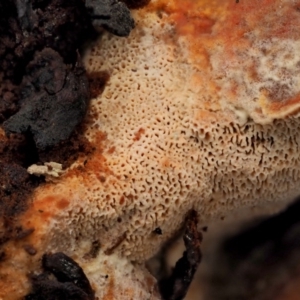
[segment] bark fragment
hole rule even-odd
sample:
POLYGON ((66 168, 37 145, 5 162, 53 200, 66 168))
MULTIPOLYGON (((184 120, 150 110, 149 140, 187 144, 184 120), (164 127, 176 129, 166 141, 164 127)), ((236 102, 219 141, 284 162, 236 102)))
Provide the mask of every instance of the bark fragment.
POLYGON ((170 277, 166 279, 160 280, 159 285, 161 294, 164 300, 180 300, 184 298, 186 294, 194 276, 202 257, 201 253, 200 246, 202 239, 202 234, 197 230, 197 226, 198 220, 196 211, 191 210, 186 218, 186 226, 183 238, 186 249, 182 257, 177 262, 170 277))
POLYGON ((31 281, 32 279, 33 292, 25 297, 26 300, 54 299, 59 300, 67 299, 78 300, 94 300, 94 293, 87 278, 82 269, 75 261, 66 255, 60 252, 53 254, 46 254, 43 256, 42 263, 45 272, 37 276, 32 276, 31 281), (54 275, 57 281, 50 278, 50 274, 54 275))

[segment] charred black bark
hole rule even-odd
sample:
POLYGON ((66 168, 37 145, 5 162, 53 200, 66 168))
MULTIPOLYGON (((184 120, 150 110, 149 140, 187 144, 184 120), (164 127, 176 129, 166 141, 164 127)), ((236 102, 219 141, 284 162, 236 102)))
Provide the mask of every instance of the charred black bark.
POLYGON ((37 276, 33 276, 31 277, 33 292, 25 297, 26 300, 45 300, 49 299, 54 300, 63 300, 67 299, 78 300, 95 300, 94 293, 87 278, 82 269, 74 260, 64 254, 59 252, 54 254, 46 254, 43 256, 42 263, 45 272, 37 276), (50 274, 52 274, 56 277, 57 281, 50 278, 50 274))
POLYGON ((99 1, 65 0, 40 1, 26 0, 8 0, 6 4, 0 4, 1 16, 0 45, 0 80, 2 77, 0 96, 3 100, 0 106, 0 121, 8 119, 4 124, 5 133, 30 133, 33 137, 39 150, 53 146, 69 137, 75 128, 83 119, 88 104, 89 94, 88 82, 77 52, 86 40, 97 35, 93 25, 101 26, 118 35, 127 36, 135 25, 126 4, 112 0, 103 0, 99 1))
POLYGON ((89 95, 88 81, 83 68, 78 63, 74 66, 65 65, 61 56, 56 52, 50 48, 46 48, 40 52, 36 52, 33 60, 28 65, 26 69, 27 73, 21 85, 19 102, 21 107, 19 111, 4 123, 4 128, 7 132, 22 133, 31 133, 38 149, 44 149, 52 146, 69 137, 74 129, 83 118, 86 112, 88 103, 89 95))
POLYGON ((130 14, 129 10, 125 4, 116 0, 86 0, 85 3, 91 17, 93 24, 96 28, 100 26, 103 27, 110 32, 119 36, 127 36, 134 27, 134 21, 130 14))

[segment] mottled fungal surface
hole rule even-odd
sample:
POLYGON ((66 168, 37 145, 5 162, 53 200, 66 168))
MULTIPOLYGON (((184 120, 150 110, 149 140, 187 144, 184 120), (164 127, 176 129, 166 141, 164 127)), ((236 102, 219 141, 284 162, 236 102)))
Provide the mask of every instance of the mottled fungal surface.
POLYGON ((299 239, 300 225, 299 223, 300 203, 299 197, 295 202, 284 211, 269 218, 257 220, 250 225, 243 226, 234 234, 225 238, 213 251, 213 255, 210 255, 209 264, 209 272, 204 280, 204 299, 219 300, 223 299, 242 300, 254 299, 261 300, 278 300, 297 299, 299 295, 298 291, 290 288, 297 282, 299 282, 299 275, 300 257, 299 253, 300 243, 299 239))
POLYGON ((40 268, 39 260, 44 253, 63 252, 81 265, 98 299, 159 299, 155 280, 148 274, 143 265, 170 238, 182 227, 187 212, 191 209, 197 210, 200 227, 214 220, 224 218, 230 211, 247 208, 249 215, 256 206, 272 210, 272 203, 286 203, 300 193, 299 118, 299 31, 295 30, 300 24, 299 12, 300 2, 288 0, 258 0, 237 2, 230 0, 194 0, 180 1, 155 0, 133 13, 136 25, 127 40, 105 33, 87 50, 84 63, 88 74, 106 74, 97 89, 97 80, 94 81, 93 94, 81 135, 93 151, 81 153, 73 164, 54 182, 48 182, 35 189, 32 203, 19 219, 20 225, 25 229, 35 228, 32 233, 17 242, 9 241, 2 247, 7 257, 1 262, 0 296, 5 299, 22 297, 31 288, 26 273, 40 268), (30 245, 38 251, 34 256, 23 250, 25 245, 30 245), (92 251, 94 241, 99 241, 100 249, 92 251), (155 228, 160 228, 163 234, 153 234, 155 228))

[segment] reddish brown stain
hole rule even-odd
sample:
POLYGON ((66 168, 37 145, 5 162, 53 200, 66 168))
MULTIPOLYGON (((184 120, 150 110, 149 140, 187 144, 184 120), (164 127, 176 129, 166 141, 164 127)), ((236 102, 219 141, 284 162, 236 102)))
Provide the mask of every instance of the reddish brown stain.
POLYGON ((103 299, 108 300, 114 300, 115 298, 115 294, 114 292, 115 288, 115 284, 114 279, 112 275, 108 275, 108 278, 109 282, 107 290, 104 296, 103 295, 103 299))
POLYGON ((41 219, 45 221, 49 220, 53 215, 54 214, 49 211, 43 211, 43 213, 41 215, 41 219))
POLYGON ((102 182, 106 180, 104 175, 102 175, 103 173, 109 175, 113 175, 113 173, 110 169, 107 164, 106 159, 103 155, 99 154, 98 155, 94 155, 85 166, 86 172, 90 172, 96 175, 98 179, 102 182), (100 174, 101 171, 101 176, 100 174))
POLYGON ((109 168, 107 164, 106 159, 103 154, 104 144, 107 139, 107 134, 103 132, 100 131, 96 133, 95 138, 92 144, 93 144, 95 148, 95 152, 85 166, 86 171, 95 174, 100 181, 103 182, 107 179, 106 178, 103 174, 103 173, 109 175, 114 175, 110 168, 109 168), (100 173, 101 171, 101 175, 97 175, 100 173))
POLYGON ((143 133, 144 135, 145 131, 143 128, 140 128, 135 134, 133 140, 135 141, 139 141, 142 135, 143 133))
POLYGON ((106 177, 102 176, 97 176, 97 178, 98 178, 100 182, 104 183, 106 181, 106 177))
POLYGON ((119 205, 123 205, 125 201, 125 199, 123 195, 120 199, 119 203, 121 204, 119 205))
MULTIPOLYGON (((65 205, 64 201, 68 201, 66 199, 56 196, 47 196, 40 200, 42 201, 34 202, 34 210, 37 214, 38 218, 44 221, 46 221, 50 218, 52 218, 55 213, 55 211, 52 207, 57 207, 58 209, 62 209, 66 206, 65 205), (61 208, 59 207, 62 206, 61 208)), ((26 212, 30 214, 30 211, 26 212)), ((38 223, 37 219, 36 220, 38 223)))
POLYGON ((43 198, 41 202, 42 203, 46 205, 44 206, 46 206, 56 201, 57 197, 53 196, 47 196, 43 198))
POLYGON ((100 151, 104 149, 100 146, 103 146, 103 142, 107 140, 107 135, 106 133, 101 131, 97 131, 95 135, 94 141, 92 143, 99 152, 100 149, 100 151))
POLYGON ((162 166, 166 168, 170 167, 171 163, 170 159, 166 158, 162 161, 162 166))
POLYGON ((99 71, 101 72, 95 72, 89 73, 87 74, 89 82, 90 88, 90 94, 91 98, 95 98, 100 95, 101 95, 104 90, 106 82, 109 80, 109 73, 104 71, 99 71))
POLYGON ((297 94, 296 96, 290 99, 288 99, 284 101, 270 102, 269 109, 273 112, 279 112, 285 109, 285 108, 292 107, 298 104, 299 104, 300 100, 300 94, 297 94))
POLYGON ((62 210, 68 207, 70 203, 69 201, 65 199, 62 199, 58 201, 56 205, 58 209, 62 210))
POLYGON ((158 289, 158 285, 156 284, 156 280, 151 276, 147 276, 144 282, 140 282, 144 285, 145 290, 150 291, 152 291, 153 296, 159 298, 161 298, 161 296, 158 289))
POLYGON ((69 170, 65 176, 68 177, 81 177, 84 179, 89 180, 90 174, 94 174, 99 181, 103 183, 107 180, 107 175, 112 175, 117 178, 112 171, 108 166, 106 158, 103 154, 105 146, 105 142, 107 141, 107 134, 104 132, 98 131, 95 135, 94 139, 91 143, 93 148, 93 152, 89 155, 85 161, 84 165, 80 167, 80 169, 76 168, 69 170))
POLYGON ((49 211, 52 210, 53 204, 57 202, 58 198, 54 196, 47 196, 37 202, 34 202, 34 210, 38 212, 38 214, 45 218, 49 217, 53 215, 53 214, 54 213, 49 211))
POLYGON ((109 148, 108 153, 109 154, 113 154, 114 153, 116 148, 115 147, 114 145, 113 147, 109 148))

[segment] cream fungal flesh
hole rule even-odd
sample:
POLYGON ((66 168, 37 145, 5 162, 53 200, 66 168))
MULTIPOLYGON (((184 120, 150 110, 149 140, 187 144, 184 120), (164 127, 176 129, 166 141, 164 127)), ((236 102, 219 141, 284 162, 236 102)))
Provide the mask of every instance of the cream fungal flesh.
MULTIPOLYGON (((1 287, 10 285, 10 292, 20 296, 28 287, 24 275, 27 270, 37 268, 39 256, 46 251, 63 251, 83 266, 112 258, 104 253, 117 245, 113 252, 124 259, 142 263, 156 252, 182 225, 186 212, 193 207, 198 211, 201 223, 226 216, 229 210, 259 205, 291 199, 300 192, 300 159, 298 146, 300 142, 299 120, 297 114, 299 107, 300 78, 298 54, 300 50, 299 34, 300 17, 300 1, 258 0, 236 2, 231 0, 194 0, 180 1, 154 0, 148 6, 135 12, 136 27, 128 39, 115 37, 105 33, 86 54, 85 65, 89 73, 106 72, 110 76, 102 94, 92 100, 86 123, 85 136, 96 146, 93 153, 81 158, 54 183, 47 183, 36 190, 32 205, 22 218, 23 226, 36 229, 25 241, 40 250, 34 259, 19 252, 23 243, 6 245, 12 258, 10 263, 4 263, 1 270, 0 295, 8 300, 1 287), (95 261, 86 261, 85 257, 91 243, 97 239, 101 244, 101 252, 95 261), (18 278, 24 282, 24 289, 19 289, 15 269, 13 277, 6 276, 18 265, 18 278), (153 235, 155 227, 162 228, 163 235, 153 235)), ((128 299, 118 294, 122 283, 115 282, 111 299, 128 299)), ((94 287, 100 300, 104 299, 109 286, 94 287)), ((136 286, 143 296, 151 298, 153 288, 136 286)), ((97 275, 88 267, 83 267, 93 283, 97 275)), ((121 281, 123 269, 116 279, 121 281)), ((109 265, 114 269, 114 259, 109 265)))

